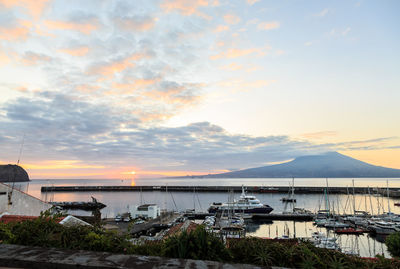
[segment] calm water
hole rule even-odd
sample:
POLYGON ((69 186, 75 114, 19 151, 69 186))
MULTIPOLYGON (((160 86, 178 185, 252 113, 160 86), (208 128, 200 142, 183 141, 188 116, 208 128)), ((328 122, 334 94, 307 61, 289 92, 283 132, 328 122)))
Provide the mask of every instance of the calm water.
MULTIPOLYGON (((229 193, 163 192, 66 192, 40 193, 41 186, 56 186, 79 185, 85 186, 98 185, 134 185, 138 186, 151 185, 183 185, 187 186, 194 185, 204 185, 239 186, 243 184, 249 186, 287 186, 291 179, 277 179, 253 178, 251 179, 136 179, 114 180, 81 180, 77 179, 65 180, 34 180, 28 183, 17 184, 22 190, 45 201, 90 201, 92 195, 108 206, 102 210, 102 217, 113 217, 119 213, 127 212, 130 206, 145 203, 156 203, 162 208, 180 211, 194 208, 198 211, 206 211, 212 202, 227 202, 229 193)), ((263 237, 273 237, 282 235, 288 230, 291 237, 308 237, 318 229, 309 222, 275 221, 273 222, 251 222, 247 224, 248 235, 263 237)), ((367 235, 341 235, 337 237, 343 249, 357 251, 361 256, 370 257, 382 253, 389 257, 385 245, 367 235)), ((366 210, 375 214, 387 212, 389 206, 391 211, 400 214, 400 208, 392 205, 400 200, 370 195, 355 195, 356 210, 366 210)), ((296 207, 301 207, 313 211, 325 208, 325 199, 320 195, 295 194, 297 201, 296 207)), ((292 209, 287 207, 279 200, 287 194, 269 193, 255 194, 261 202, 267 204, 274 208, 274 212, 281 212, 292 209)), ((329 195, 331 209, 341 212, 352 212, 353 199, 351 195, 329 195)), ((355 186, 386 187, 386 179, 373 178, 355 179, 355 186)), ((295 186, 326 186, 325 179, 305 179, 295 179, 295 186)), ((352 179, 329 179, 329 186, 352 186, 352 179)), ((400 187, 400 179, 390 179, 389 187, 400 187)), ((85 215, 90 213, 82 211, 73 211, 72 213, 85 215)), ((323 233, 330 233, 324 227, 323 233)), ((378 238, 383 242, 384 238, 378 238)), ((239 193, 234 194, 237 198, 239 193)))

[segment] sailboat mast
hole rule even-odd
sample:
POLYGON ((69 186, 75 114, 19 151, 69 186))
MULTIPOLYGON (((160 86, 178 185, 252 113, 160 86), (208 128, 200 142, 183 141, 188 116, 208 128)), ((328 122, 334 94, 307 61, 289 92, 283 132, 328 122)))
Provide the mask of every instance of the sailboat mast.
POLYGON ((327 185, 326 191, 326 195, 327 209, 329 213, 330 216, 330 204, 329 197, 328 188, 329 190, 328 182, 328 178, 326 178, 326 187, 327 185))
POLYGON ((290 198, 294 198, 294 178, 292 178, 292 197, 290 198))
POLYGON ((372 215, 374 215, 374 210, 372 204, 371 195, 369 186, 368 185, 368 190, 370 205, 370 207, 372 215))
POLYGON ((389 194, 389 190, 388 179, 387 182, 387 192, 388 206, 388 213, 391 213, 390 206, 389 194))
POLYGON ((354 183, 354 179, 352 180, 353 192, 353 213, 355 216, 356 211, 355 213, 356 210, 355 203, 355 190, 354 183))

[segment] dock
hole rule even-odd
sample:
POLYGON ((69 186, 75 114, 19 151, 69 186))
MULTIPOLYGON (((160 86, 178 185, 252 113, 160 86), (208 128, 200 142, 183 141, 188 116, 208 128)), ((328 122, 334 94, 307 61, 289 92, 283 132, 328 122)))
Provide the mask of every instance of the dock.
POLYGON ((254 214, 252 215, 252 219, 266 220, 283 220, 302 221, 312 221, 316 215, 317 214, 299 214, 281 213, 272 213, 268 214, 254 214))
MULTIPOLYGON (((119 191, 123 192, 130 191, 137 192, 144 191, 142 192, 155 191, 164 192, 168 191, 175 192, 223 192, 225 193, 230 191, 237 192, 242 192, 242 186, 167 186, 162 186, 41 186, 41 192, 103 192, 112 191, 114 192, 119 191)), ((288 193, 291 187, 285 186, 245 186, 247 191, 247 192, 260 193, 288 193)), ((295 186, 295 194, 319 194, 324 193, 326 187, 304 186, 295 186)), ((346 194, 349 192, 353 193, 353 188, 341 187, 329 187, 328 194, 346 194)), ((368 194, 368 187, 355 187, 354 192, 358 194, 368 194)), ((391 198, 392 197, 400 197, 400 188, 389 188, 391 198)), ((386 188, 378 189, 374 188, 370 188, 370 193, 386 193, 386 188)))

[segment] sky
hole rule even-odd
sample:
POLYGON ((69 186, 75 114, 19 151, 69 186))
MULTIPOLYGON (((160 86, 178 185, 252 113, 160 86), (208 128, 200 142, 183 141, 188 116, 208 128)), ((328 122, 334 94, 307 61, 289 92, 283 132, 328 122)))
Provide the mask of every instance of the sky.
POLYGON ((326 1, 218 0, 162 0, 154 1, 120 0, 0 0, 0 164, 20 162, 32 178, 114 178, 174 176, 216 173, 285 162, 299 156, 334 151, 377 165, 400 169, 400 29, 400 2, 396 0, 371 1, 365 0, 326 1))

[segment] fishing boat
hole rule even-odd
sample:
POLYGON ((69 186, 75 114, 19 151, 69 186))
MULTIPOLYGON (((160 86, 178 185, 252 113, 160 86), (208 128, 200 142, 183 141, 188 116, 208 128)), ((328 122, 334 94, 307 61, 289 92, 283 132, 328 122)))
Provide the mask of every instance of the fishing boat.
POLYGON ((262 204, 255 196, 251 195, 247 195, 244 186, 242 186, 242 192, 239 199, 232 202, 224 203, 212 203, 208 210, 209 213, 213 213, 226 211, 231 210, 235 213, 250 214, 254 213, 261 214, 268 214, 274 209, 266 204, 262 204))
POLYGON ((53 206, 62 208, 63 209, 72 209, 91 210, 101 209, 105 207, 106 207, 106 205, 102 203, 97 201, 98 200, 93 197, 91 202, 50 202, 53 206))

